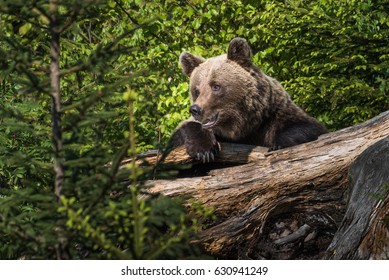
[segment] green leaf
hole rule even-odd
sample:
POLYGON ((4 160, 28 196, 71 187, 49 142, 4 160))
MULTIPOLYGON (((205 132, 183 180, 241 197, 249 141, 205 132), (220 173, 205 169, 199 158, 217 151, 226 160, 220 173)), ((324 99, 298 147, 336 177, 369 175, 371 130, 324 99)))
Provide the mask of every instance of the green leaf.
POLYGON ((25 35, 31 30, 32 26, 32 24, 30 23, 26 23, 22 25, 19 29, 19 33, 21 36, 25 35))

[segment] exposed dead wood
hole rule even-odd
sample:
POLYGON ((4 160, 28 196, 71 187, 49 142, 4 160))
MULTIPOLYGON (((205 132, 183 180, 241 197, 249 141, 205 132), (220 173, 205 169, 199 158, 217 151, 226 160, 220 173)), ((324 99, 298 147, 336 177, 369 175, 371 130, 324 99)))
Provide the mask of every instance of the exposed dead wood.
MULTIPOLYGON (((240 145, 228 143, 221 143, 222 149, 216 160, 216 162, 236 164, 242 164, 254 161, 262 157, 263 159, 269 149, 264 147, 255 146, 247 145, 240 145)), ((167 155, 163 161, 165 163, 183 164, 194 163, 193 159, 187 154, 184 146, 182 146, 177 148, 172 152, 167 155)), ((143 164, 146 162, 150 165, 154 165, 162 159, 162 154, 157 151, 158 150, 153 150, 139 156, 138 164, 143 164)), ((122 162, 123 165, 131 162, 131 159, 127 159, 122 162)))
MULTIPOLYGON (((362 124, 324 135, 319 140, 290 148, 267 153, 265 148, 222 143, 222 149, 218 161, 224 163, 246 163, 242 165, 214 170, 210 170, 206 176, 168 180, 157 180, 149 181, 150 191, 172 196, 194 197, 202 201, 204 205, 213 207, 218 217, 217 221, 202 232, 200 242, 208 253, 228 258, 271 258, 275 259, 292 258, 321 258, 332 239, 341 222, 345 212, 349 168, 356 157, 373 144, 389 135, 389 111, 362 124), (294 238, 284 239, 290 234, 294 238)), ((174 162, 187 162, 191 161, 182 148, 172 152, 166 160, 174 162)), ((387 198, 380 204, 388 209, 387 198)), ((359 207, 365 207, 362 203, 359 207)))
POLYGON ((346 213, 338 230, 327 251, 327 258, 336 259, 389 259, 389 193, 389 136, 366 149, 350 167, 350 178, 349 195, 346 213))

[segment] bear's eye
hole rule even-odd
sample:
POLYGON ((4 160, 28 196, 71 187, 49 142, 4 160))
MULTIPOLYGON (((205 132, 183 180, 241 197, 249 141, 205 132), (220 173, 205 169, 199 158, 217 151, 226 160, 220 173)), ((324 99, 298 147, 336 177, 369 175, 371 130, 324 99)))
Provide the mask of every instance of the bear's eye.
POLYGON ((220 85, 216 84, 212 84, 211 87, 212 91, 220 91, 221 87, 220 85))
POLYGON ((193 92, 194 99, 195 97, 196 99, 199 95, 200 94, 199 89, 196 88, 193 92))

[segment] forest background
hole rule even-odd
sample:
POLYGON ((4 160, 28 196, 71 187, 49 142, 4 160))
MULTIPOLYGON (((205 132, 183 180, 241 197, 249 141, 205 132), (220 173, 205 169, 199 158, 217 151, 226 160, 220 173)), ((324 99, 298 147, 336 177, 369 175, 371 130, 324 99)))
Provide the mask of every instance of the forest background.
MULTIPOLYGON (((120 160, 151 149, 162 148, 177 125, 189 116, 188 81, 178 66, 178 55, 184 50, 206 57, 225 53, 230 39, 239 36, 247 39, 252 48, 254 61, 267 74, 281 81, 295 102, 333 131, 362 122, 389 109, 389 4, 388 0, 252 1, 236 1, 168 0, 164 1, 126 0, 45 1, 0 0, 0 259, 168 259, 207 258, 198 247, 190 242, 201 228, 213 221, 212 209, 204 209, 198 201, 184 207, 180 200, 156 195, 144 196, 143 182, 155 175, 151 167, 128 166, 129 179, 124 181, 120 160)), ((163 172, 157 176, 168 177, 175 174, 163 172)))

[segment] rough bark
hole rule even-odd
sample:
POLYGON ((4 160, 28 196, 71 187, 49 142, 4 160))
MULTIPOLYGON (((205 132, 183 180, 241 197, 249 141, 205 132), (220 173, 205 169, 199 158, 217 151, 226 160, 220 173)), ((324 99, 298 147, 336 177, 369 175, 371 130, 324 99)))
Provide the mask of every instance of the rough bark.
MULTIPOLYGON (((64 171, 63 159, 61 154, 63 147, 61 116, 61 106, 60 83, 60 33, 58 30, 59 26, 58 13, 59 6, 57 0, 49 0, 50 24, 49 28, 51 33, 50 53, 51 61, 50 67, 51 101, 52 129, 52 137, 53 153, 54 157, 53 161, 54 171, 54 191, 59 202, 62 194, 63 187, 64 171)), ((70 257, 68 247, 68 240, 64 233, 62 225, 58 224, 58 226, 54 229, 58 236, 58 243, 56 246, 57 259, 69 259, 70 257)))
POLYGON ((366 149, 355 161, 351 166, 349 172, 350 178, 348 202, 346 213, 338 230, 327 251, 327 258, 334 259, 389 259, 389 196, 389 136, 366 149))
POLYGON ((63 183, 64 169, 61 156, 61 153, 63 146, 61 120, 61 107, 60 84, 60 34, 57 29, 59 24, 58 21, 58 0, 52 0, 49 2, 50 14, 50 23, 51 39, 50 52, 51 62, 50 66, 51 98, 52 131, 52 141, 54 153, 55 193, 59 199, 62 193, 63 183))
MULTIPOLYGON (((360 154, 369 147, 389 135, 389 111, 362 124, 324 135, 316 141, 289 148, 271 152, 266 152, 265 148, 221 143, 222 150, 218 160, 219 164, 244 163, 243 165, 207 170, 204 176, 179 178, 172 180, 157 180, 149 181, 150 191, 172 196, 193 197, 199 199, 206 206, 213 207, 218 218, 203 231, 198 241, 208 253, 224 258, 281 259, 315 259, 325 257, 325 251, 333 239, 346 211, 348 176, 349 167, 360 154)), ((182 148, 172 152, 166 161, 186 163, 191 161, 182 148)), ((388 209, 388 196, 382 202, 369 205, 374 208, 371 213, 380 213, 381 218, 388 209)), ((380 221, 369 215, 369 223, 362 226, 366 233, 380 221)), ((194 174, 197 169, 205 169, 209 166, 199 164, 190 169, 194 174)), ((366 207, 363 196, 355 207, 366 207)), ((337 247, 336 238, 330 250, 334 252, 337 247)), ((335 258, 344 258, 344 255, 329 255, 335 258)), ((363 258, 363 256, 354 254, 350 257, 363 258)), ((350 224, 343 221, 343 227, 350 224)), ((351 225, 351 231, 356 229, 351 225)))

